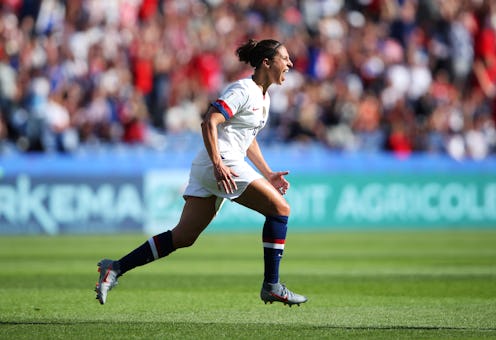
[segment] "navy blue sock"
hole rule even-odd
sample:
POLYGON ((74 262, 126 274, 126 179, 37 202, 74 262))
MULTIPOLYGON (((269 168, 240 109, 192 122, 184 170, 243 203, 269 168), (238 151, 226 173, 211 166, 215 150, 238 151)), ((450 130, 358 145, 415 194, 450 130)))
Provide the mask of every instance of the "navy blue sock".
POLYGON ((287 228, 288 216, 267 216, 264 224, 262 238, 263 236, 264 260, 264 282, 269 283, 275 283, 279 282, 279 264, 284 250, 287 228))
POLYGON ((129 253, 117 261, 115 268, 120 269, 120 275, 138 266, 141 266, 160 258, 165 257, 175 250, 173 247, 172 238, 172 233, 170 230, 152 237, 140 246, 129 253))

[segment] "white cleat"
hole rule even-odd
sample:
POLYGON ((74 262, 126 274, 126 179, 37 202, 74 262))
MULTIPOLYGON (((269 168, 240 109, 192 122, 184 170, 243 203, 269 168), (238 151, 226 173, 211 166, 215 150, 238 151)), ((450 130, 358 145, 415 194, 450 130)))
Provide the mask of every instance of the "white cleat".
POLYGON ((289 290, 284 284, 278 283, 273 284, 271 283, 264 283, 261 290, 260 295, 261 299, 266 303, 281 302, 285 305, 289 305, 289 307, 295 304, 299 306, 301 303, 305 303, 308 299, 305 296, 297 294, 289 290))
POLYGON ((95 291, 97 293, 96 297, 102 305, 105 304, 108 292, 115 286, 118 284, 117 279, 119 275, 118 271, 113 269, 113 261, 109 259, 102 259, 98 264, 99 279, 96 284, 95 291))

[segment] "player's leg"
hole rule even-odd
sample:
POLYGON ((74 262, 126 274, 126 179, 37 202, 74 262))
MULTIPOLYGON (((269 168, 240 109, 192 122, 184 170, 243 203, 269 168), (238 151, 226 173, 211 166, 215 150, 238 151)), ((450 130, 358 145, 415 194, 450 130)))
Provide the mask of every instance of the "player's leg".
POLYGON ((264 280, 269 283, 277 283, 279 280, 279 265, 284 249, 287 230, 287 223, 290 212, 290 208, 288 203, 283 197, 269 182, 264 179, 258 179, 250 183, 250 184, 239 198, 234 201, 253 210, 257 211, 266 217, 262 234, 264 250, 264 259, 265 263, 264 280))
POLYGON ((172 237, 174 250, 175 249, 192 246, 197 238, 210 223, 212 221, 220 207, 220 203, 223 199, 213 196, 203 198, 190 196, 186 198, 186 203, 183 209, 180 220, 176 227, 172 229, 172 237))
POLYGON ((264 178, 260 178, 251 182, 240 196, 233 200, 236 202, 260 213, 265 216, 289 216, 290 212, 290 206, 281 194, 264 178))
POLYGON ((136 249, 117 261, 121 275, 134 268, 148 263, 168 255, 176 249, 191 246, 200 234, 208 225, 215 215, 216 211, 215 207, 216 197, 213 196, 204 198, 188 196, 186 200, 179 222, 173 229, 149 238, 146 242, 136 249))
POLYGON ((215 196, 204 198, 190 196, 186 198, 181 217, 176 227, 163 233, 154 236, 149 239, 140 246, 116 261, 105 259, 99 262, 98 267, 100 274, 99 281, 96 286, 97 298, 101 304, 105 303, 108 291, 114 287, 117 283, 117 278, 133 268, 144 265, 148 263, 168 255, 176 249, 191 246, 204 229, 205 229, 214 217, 218 208, 218 200, 215 196))
POLYGON ((262 214, 266 217, 262 233, 264 253, 264 281, 261 292, 261 297, 264 302, 268 302, 279 301, 289 305, 302 303, 307 301, 307 298, 298 294, 292 292, 279 282, 279 266, 284 250, 287 231, 287 224, 290 211, 290 206, 280 193, 266 180, 262 178, 251 182, 242 195, 234 200, 238 203, 262 214))

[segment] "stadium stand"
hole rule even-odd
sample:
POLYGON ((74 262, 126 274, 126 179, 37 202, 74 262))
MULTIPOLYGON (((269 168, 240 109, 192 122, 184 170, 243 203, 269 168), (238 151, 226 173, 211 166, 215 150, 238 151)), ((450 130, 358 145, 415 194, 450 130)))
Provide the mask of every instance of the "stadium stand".
POLYGON ((3 0, 0 6, 0 152, 74 152, 85 147, 135 145, 161 150, 166 138, 197 132, 202 113, 224 84, 251 71, 238 64, 233 52, 239 44, 250 38, 260 39, 270 37, 286 42, 295 66, 282 87, 273 89, 270 127, 260 137, 264 143, 319 143, 333 150, 352 152, 390 152, 402 157, 415 153, 447 154, 456 159, 484 159, 496 153, 496 4, 489 0, 467 1, 411 0, 248 0, 238 1, 216 0, 70 0, 3 0))

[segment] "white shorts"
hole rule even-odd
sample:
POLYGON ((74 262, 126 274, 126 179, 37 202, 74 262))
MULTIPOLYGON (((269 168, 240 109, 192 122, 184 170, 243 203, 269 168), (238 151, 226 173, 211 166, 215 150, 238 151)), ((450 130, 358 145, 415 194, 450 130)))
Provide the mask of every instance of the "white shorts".
POLYGON ((203 164, 194 162, 191 168, 188 183, 183 195, 184 196, 204 197, 215 196, 221 198, 226 198, 232 200, 240 196, 251 182, 255 180, 264 177, 244 160, 229 161, 225 159, 224 164, 231 168, 239 176, 234 178, 238 189, 231 193, 227 193, 223 190, 219 190, 216 179, 214 175, 213 167, 212 163, 203 164))

